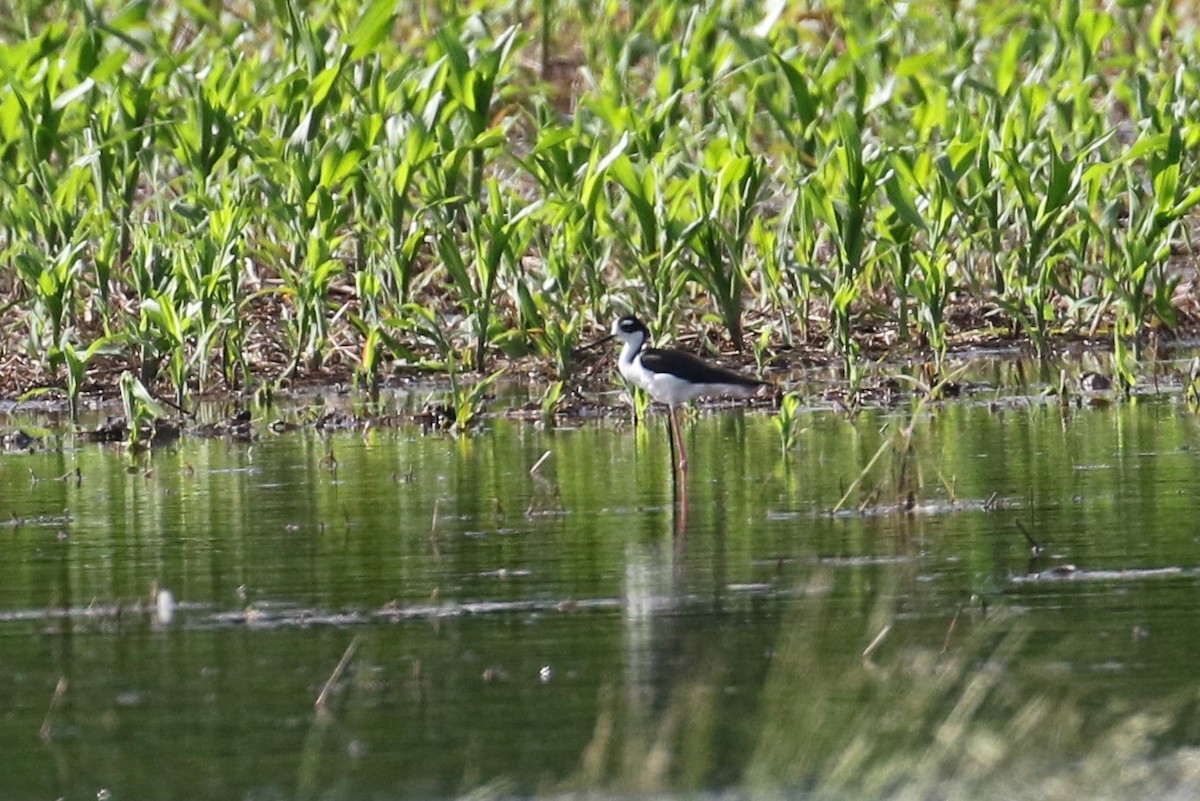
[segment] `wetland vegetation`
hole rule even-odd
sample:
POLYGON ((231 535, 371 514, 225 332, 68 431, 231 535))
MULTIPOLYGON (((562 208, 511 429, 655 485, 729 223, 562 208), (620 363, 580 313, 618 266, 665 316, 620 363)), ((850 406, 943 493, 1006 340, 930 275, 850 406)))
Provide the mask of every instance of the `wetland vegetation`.
POLYGON ((733 352, 765 369, 829 360, 841 366, 853 394, 881 354, 908 353, 938 368, 947 351, 967 343, 1018 342, 1042 353, 1079 336, 1108 344, 1104 372, 1129 388, 1146 339, 1194 330, 1194 208, 1200 200, 1196 14, 1189 3, 850 3, 800 7, 780 2, 433 2, 44 3, 10 2, 0 29, 0 193, 5 395, 49 393, 65 402, 123 386, 135 412, 150 394, 185 407, 189 395, 338 380, 370 387, 404 370, 432 370, 470 382, 507 366, 530 365, 547 377, 548 411, 570 394, 575 346, 622 311, 636 310, 659 335, 676 334, 700 349, 733 352))
POLYGON ((1195 244, 1200 198, 1200 15, 1190 2, 684 2, 235 0, 229 3, 0 0, 0 734, 9 760, 0 794, 17 798, 357 798, 1076 798, 1195 797, 1197 791, 1195 479, 1200 443, 1195 244), (666 432, 617 414, 611 362, 578 350, 632 310, 659 336, 768 378, 782 390, 769 411, 724 408, 688 419, 689 476, 670 470, 666 432))

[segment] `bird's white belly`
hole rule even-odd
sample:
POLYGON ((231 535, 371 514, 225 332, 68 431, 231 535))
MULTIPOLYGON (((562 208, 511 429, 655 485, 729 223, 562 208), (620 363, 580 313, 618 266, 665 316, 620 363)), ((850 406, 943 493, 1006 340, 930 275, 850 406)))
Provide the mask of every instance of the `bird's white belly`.
POLYGON ((742 395, 735 388, 724 385, 694 384, 669 373, 658 373, 645 369, 638 360, 632 363, 619 365, 620 371, 626 380, 644 390, 656 401, 674 406, 689 402, 699 397, 723 395, 742 395))
POLYGON ((676 406, 706 395, 719 394, 719 389, 707 384, 694 384, 667 373, 651 373, 647 371, 649 376, 646 390, 655 400, 672 406, 676 406))

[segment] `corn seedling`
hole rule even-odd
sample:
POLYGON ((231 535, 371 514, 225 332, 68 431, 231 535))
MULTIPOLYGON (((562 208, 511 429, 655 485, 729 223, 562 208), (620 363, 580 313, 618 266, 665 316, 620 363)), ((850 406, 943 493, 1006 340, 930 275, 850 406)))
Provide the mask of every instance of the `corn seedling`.
POLYGON ((471 369, 483 370, 487 346, 498 332, 493 330, 493 308, 497 297, 496 285, 504 268, 516 272, 527 246, 530 229, 529 218, 537 206, 526 206, 517 212, 512 197, 502 197, 498 183, 492 179, 488 184, 488 201, 485 209, 474 203, 468 204, 466 213, 469 249, 465 254, 459 245, 452 220, 444 215, 439 221, 438 247, 446 268, 459 291, 463 302, 471 318, 475 341, 471 369))
POLYGON ((781 399, 779 409, 773 419, 774 424, 780 437, 781 450, 785 456, 796 447, 799 433, 799 423, 798 412, 800 405, 800 398, 798 394, 789 392, 784 394, 781 399))
POLYGON ((1193 413, 1200 412, 1200 357, 1194 357, 1190 362, 1184 394, 1185 401, 1188 407, 1193 413))
POLYGON ((863 329, 889 328, 943 358, 957 302, 1000 318, 1044 352, 1059 333, 1110 334, 1114 370, 1126 385, 1140 369, 1140 342, 1152 327, 1187 324, 1181 288, 1200 199, 1199 43, 1178 3, 890 5, 875 0, 798 14, 784 4, 585 4, 540 0, 524 11, 503 0, 437 8, 372 1, 257 4, 242 11, 187 5, 172 9, 100 1, 14 9, 0 35, 0 258, 12 269, 6 325, 29 334, 24 358, 59 363, 87 354, 79 340, 118 337, 144 386, 207 387, 218 361, 228 385, 250 382, 264 333, 285 346, 270 375, 353 367, 364 386, 380 375, 382 359, 487 372, 492 354, 541 354, 564 371, 578 332, 609 318, 614 306, 633 304, 658 330, 713 314, 761 360, 769 345, 741 340, 742 317, 776 319, 769 346, 824 337, 854 383, 861 377, 863 329), (446 341, 403 342, 416 304, 448 326, 446 341))
POLYGON ((560 380, 551 383, 543 394, 539 402, 541 413, 544 419, 551 420, 556 412, 564 401, 565 382, 560 380))
POLYGON ((96 356, 117 356, 123 353, 118 337, 99 337, 82 350, 78 349, 67 335, 50 353, 50 364, 61 362, 64 368, 64 377, 68 399, 70 419, 73 424, 78 423, 80 394, 87 367, 96 356))
POLYGON ((79 256, 83 246, 83 242, 77 242, 60 249, 52 259, 47 259, 36 250, 26 249, 15 258, 20 275, 26 281, 27 290, 35 300, 33 312, 29 317, 29 345, 36 350, 48 351, 62 341, 63 335, 72 322, 76 283, 81 264, 79 256))
POLYGON ((168 417, 163 407, 137 378, 133 373, 127 371, 122 373, 119 383, 127 430, 127 444, 132 450, 141 447, 145 439, 152 436, 158 420, 168 417))
POLYGON ((454 428, 461 435, 466 435, 482 416, 483 406, 488 391, 492 384, 507 371, 502 368, 475 382, 464 386, 451 358, 449 373, 455 417, 454 428))
POLYGON ((697 172, 693 179, 693 189, 700 217, 704 221, 693 234, 692 246, 698 254, 692 273, 714 299, 736 349, 743 349, 742 306, 747 284, 746 263, 753 212, 766 176, 766 168, 761 158, 739 150, 726 141, 716 140, 706 153, 707 166, 716 174, 710 179, 707 169, 697 172))

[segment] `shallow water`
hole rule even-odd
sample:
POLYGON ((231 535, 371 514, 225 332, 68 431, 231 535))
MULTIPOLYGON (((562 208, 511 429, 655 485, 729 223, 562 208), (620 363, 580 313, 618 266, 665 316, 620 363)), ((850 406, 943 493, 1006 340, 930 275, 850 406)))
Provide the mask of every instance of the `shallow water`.
MULTIPOLYGON (((887 798, 1192 796, 1200 787, 1197 611, 1200 585, 1197 421, 1174 399, 1066 409, 1036 398, 970 398, 923 410, 805 411, 797 450, 784 456, 769 412, 705 409, 686 426, 691 463, 685 491, 673 481, 663 416, 638 429, 617 418, 552 429, 500 417, 466 440, 412 426, 325 435, 307 429, 276 436, 258 419, 253 443, 191 438, 141 457, 55 435, 0 457, 0 742, 5 743, 0 798, 283 798, 372 799, 554 796, 887 798), (152 585, 168 588, 179 605, 168 623, 156 619, 152 585), (1034 558, 1021 527, 1045 550, 1034 558)), ((34 422, 16 416, 7 431, 34 422)))

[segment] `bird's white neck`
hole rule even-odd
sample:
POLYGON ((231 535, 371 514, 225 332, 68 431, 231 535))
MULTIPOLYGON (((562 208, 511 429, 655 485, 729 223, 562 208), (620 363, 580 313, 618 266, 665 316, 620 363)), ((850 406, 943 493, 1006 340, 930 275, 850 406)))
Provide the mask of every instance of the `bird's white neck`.
POLYGON ((630 339, 626 339, 623 343, 622 351, 619 357, 619 367, 626 368, 632 366, 634 360, 645 344, 645 340, 642 336, 630 339))

